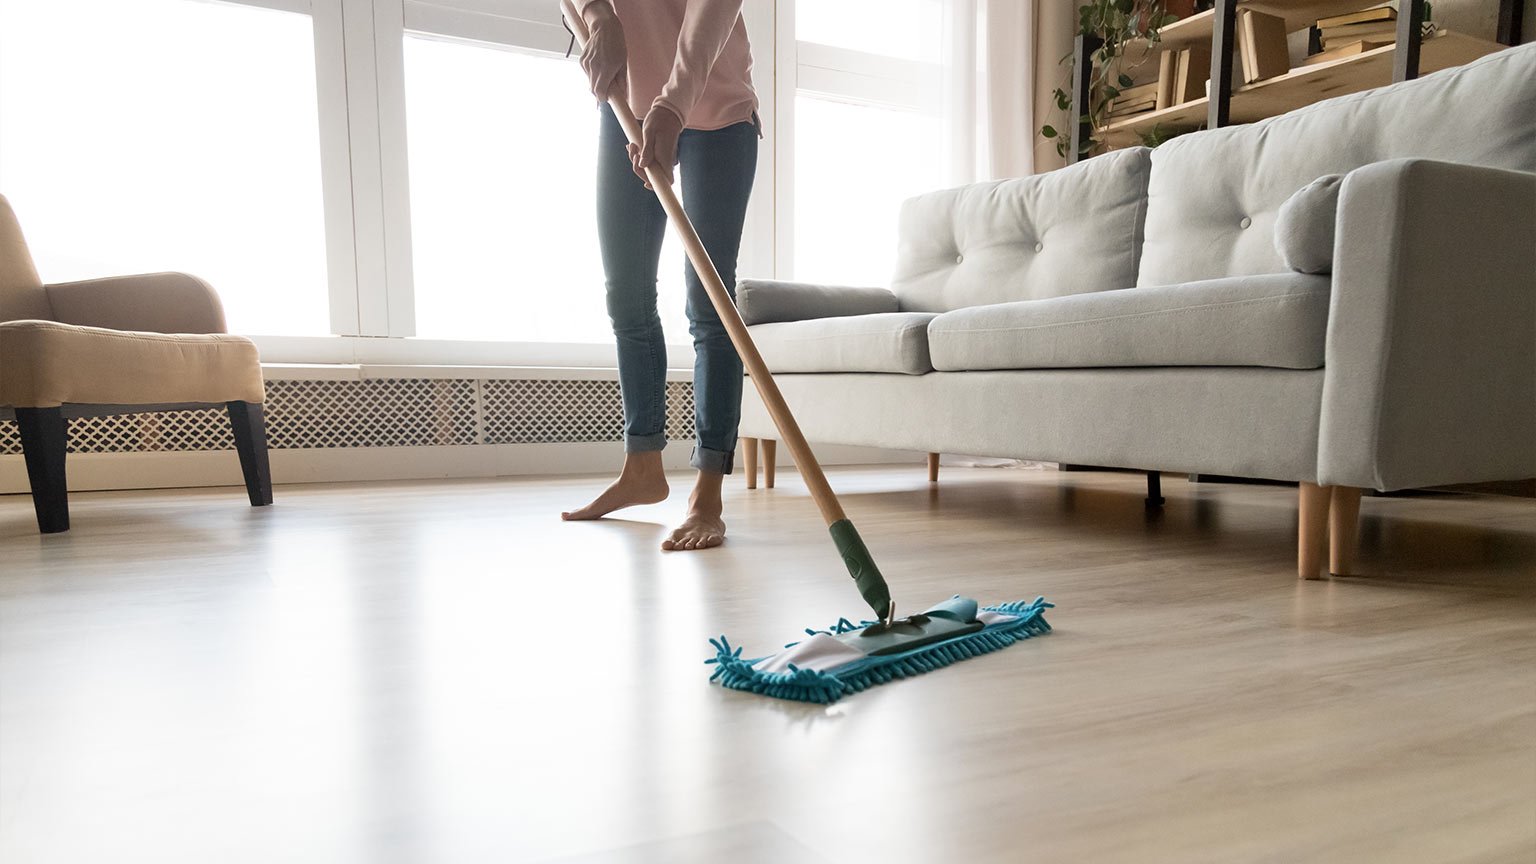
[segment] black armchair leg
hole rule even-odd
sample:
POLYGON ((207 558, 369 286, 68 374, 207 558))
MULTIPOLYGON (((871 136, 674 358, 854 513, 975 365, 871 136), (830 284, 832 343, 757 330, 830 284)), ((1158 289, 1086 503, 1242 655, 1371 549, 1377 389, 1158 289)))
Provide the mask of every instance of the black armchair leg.
POLYGON ((262 404, 231 400, 227 405, 248 494, 252 506, 270 505, 273 500, 263 409, 262 404))
POLYGON ((1146 476, 1147 490, 1145 505, 1148 509, 1161 508, 1166 501, 1161 493, 1160 471, 1149 471, 1146 476))
POLYGON ((18 408, 14 412, 18 424, 39 531, 44 534, 64 532, 70 528, 65 463, 67 443, 67 427, 60 408, 18 408))

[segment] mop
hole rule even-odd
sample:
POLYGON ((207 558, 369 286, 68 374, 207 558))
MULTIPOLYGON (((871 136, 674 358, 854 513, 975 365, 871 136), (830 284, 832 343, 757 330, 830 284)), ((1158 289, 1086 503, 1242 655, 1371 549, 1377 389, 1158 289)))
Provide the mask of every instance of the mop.
MULTIPOLYGON (((779 698, 826 704, 871 686, 929 671, 1051 631, 1042 611, 1053 606, 1042 598, 980 608, 974 600, 957 595, 922 612, 899 619, 886 581, 829 484, 664 172, 653 165, 646 174, 746 369, 820 511, 858 592, 878 617, 855 624, 844 618, 825 630, 806 629, 807 637, 765 657, 747 658, 723 636, 709 641, 717 655, 705 662, 716 667, 711 679, 729 688, 779 698)), ((608 100, 630 143, 640 145, 641 125, 622 96, 613 94, 608 100)), ((572 0, 560 0, 567 27, 583 50, 591 34, 572 0)))

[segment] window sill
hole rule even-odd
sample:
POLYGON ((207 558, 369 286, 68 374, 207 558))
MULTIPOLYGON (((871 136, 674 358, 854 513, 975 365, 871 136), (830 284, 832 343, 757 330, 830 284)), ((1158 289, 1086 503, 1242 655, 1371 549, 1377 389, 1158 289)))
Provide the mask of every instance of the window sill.
MULTIPOLYGON (((398 367, 462 367, 517 370, 520 375, 530 369, 560 370, 567 378, 576 370, 613 370, 616 366, 616 354, 613 344, 543 343, 442 340, 411 338, 338 336, 252 336, 265 364, 312 366, 398 367)), ((690 345, 667 345, 671 366, 685 369, 691 365, 693 353, 690 345)), ((452 374, 465 378, 470 370, 461 368, 452 374)))
MULTIPOLYGON (((494 365, 294 363, 263 361, 262 366, 264 377, 269 381, 352 381, 398 379, 548 380, 617 380, 617 371, 615 367, 542 365, 534 366, 494 365)), ((669 369, 665 378, 669 381, 692 381, 692 369, 669 369)))

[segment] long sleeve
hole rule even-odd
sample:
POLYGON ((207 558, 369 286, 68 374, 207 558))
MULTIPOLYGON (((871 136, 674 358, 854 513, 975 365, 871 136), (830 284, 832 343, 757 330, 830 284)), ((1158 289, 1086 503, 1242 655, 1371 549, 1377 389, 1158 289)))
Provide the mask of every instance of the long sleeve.
POLYGON ((687 0, 670 76, 655 101, 678 115, 686 125, 701 97, 712 70, 740 19, 742 0, 687 0))

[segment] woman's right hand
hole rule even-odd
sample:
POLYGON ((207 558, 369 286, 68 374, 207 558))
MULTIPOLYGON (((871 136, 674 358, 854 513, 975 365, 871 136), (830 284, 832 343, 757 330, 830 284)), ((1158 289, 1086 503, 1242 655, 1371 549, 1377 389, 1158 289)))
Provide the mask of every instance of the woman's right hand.
POLYGON ((589 27, 590 37, 582 54, 580 62, 589 79, 593 95, 601 102, 606 102, 611 95, 623 95, 626 86, 627 50, 623 29, 611 4, 605 0, 588 3, 581 15, 589 27))

